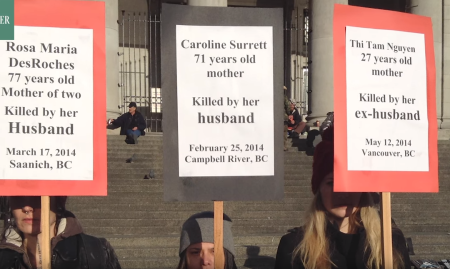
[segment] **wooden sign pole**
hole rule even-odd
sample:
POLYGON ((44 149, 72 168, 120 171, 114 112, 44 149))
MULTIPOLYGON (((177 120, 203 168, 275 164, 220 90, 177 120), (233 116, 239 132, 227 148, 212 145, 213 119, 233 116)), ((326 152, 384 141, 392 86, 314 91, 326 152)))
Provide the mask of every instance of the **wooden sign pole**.
POLYGON ((224 269, 224 265, 225 261, 224 259, 223 238, 223 201, 214 201, 214 250, 215 262, 214 268, 217 269, 224 269))
POLYGON ((42 263, 42 269, 51 269, 51 260, 50 237, 50 196, 41 196, 41 240, 39 243, 41 249, 42 263))
POLYGON ((389 269, 393 268, 393 263, 392 240, 392 234, 391 211, 391 192, 383 192, 381 195, 381 210, 382 234, 383 268, 385 269, 389 269))

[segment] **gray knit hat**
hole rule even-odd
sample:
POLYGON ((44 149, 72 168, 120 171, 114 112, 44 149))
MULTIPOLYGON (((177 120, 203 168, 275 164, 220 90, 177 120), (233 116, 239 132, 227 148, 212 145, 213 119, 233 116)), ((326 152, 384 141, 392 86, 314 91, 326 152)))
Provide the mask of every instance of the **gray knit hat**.
MULTIPOLYGON (((180 256, 190 245, 203 242, 214 243, 214 212, 210 211, 205 212, 197 213, 188 218, 184 224, 183 224, 181 233, 179 254, 180 256)), ((224 248, 231 252, 235 257, 234 245, 233 238, 231 230, 232 223, 230 218, 225 214, 223 214, 224 223, 223 234, 223 244, 224 248)))

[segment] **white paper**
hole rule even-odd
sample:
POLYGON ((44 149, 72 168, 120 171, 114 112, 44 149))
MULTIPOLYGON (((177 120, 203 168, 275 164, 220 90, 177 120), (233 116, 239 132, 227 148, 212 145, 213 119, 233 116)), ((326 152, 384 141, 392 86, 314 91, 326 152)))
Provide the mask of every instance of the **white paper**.
POLYGON ((426 69, 425 42, 423 34, 386 30, 351 27, 346 27, 347 125, 348 170, 371 171, 429 171, 428 142, 427 90, 426 69))
POLYGON ((176 31, 178 119, 179 155, 179 177, 210 176, 255 176, 274 175, 274 168, 273 75, 273 27, 178 26, 176 31), (240 123, 230 123, 235 115, 240 123), (208 123, 208 116, 213 116, 214 123, 208 123), (247 105, 243 105, 245 98, 247 105))
POLYGON ((15 41, 0 41, 0 179, 31 180, 93 180, 93 120, 96 116, 93 112, 93 31, 89 29, 79 29, 15 26, 15 41))

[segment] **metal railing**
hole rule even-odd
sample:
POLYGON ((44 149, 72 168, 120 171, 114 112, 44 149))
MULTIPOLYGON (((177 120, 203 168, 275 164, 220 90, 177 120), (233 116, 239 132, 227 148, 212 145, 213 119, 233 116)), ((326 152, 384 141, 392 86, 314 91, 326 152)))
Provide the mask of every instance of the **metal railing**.
POLYGON ((120 104, 119 106, 123 113, 128 112, 128 104, 131 102, 136 102, 138 111, 142 113, 147 122, 147 131, 158 132, 162 132, 162 103, 161 92, 160 43, 160 15, 150 15, 146 13, 128 13, 123 10, 119 22, 119 50, 118 54, 119 60, 119 84, 120 104))

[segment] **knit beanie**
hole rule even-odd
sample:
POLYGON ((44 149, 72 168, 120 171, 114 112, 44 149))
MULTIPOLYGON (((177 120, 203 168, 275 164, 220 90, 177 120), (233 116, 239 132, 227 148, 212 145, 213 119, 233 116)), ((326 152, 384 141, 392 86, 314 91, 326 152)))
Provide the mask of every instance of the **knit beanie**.
MULTIPOLYGON (((179 255, 181 255, 190 245, 199 243, 203 242, 210 243, 214 243, 214 212, 210 211, 207 211, 195 214, 188 218, 183 225, 181 233, 179 255)), ((231 252, 235 257, 234 245, 233 238, 231 230, 232 223, 230 218, 225 214, 223 214, 223 244, 224 248, 231 252)))
POLYGON ((313 172, 311 181, 313 194, 316 194, 318 191, 321 183, 325 176, 334 170, 334 126, 330 126, 330 127, 326 129, 322 135, 322 141, 316 146, 314 154, 313 165, 313 172))

